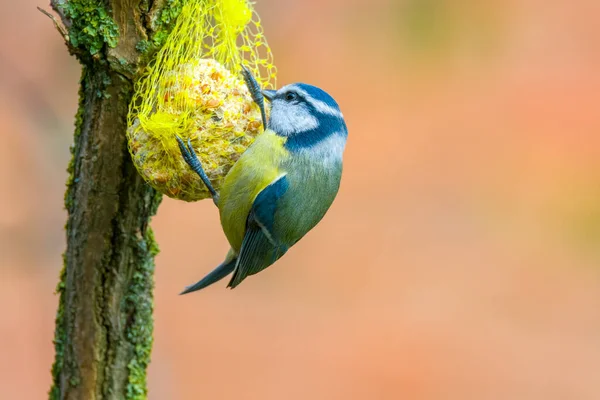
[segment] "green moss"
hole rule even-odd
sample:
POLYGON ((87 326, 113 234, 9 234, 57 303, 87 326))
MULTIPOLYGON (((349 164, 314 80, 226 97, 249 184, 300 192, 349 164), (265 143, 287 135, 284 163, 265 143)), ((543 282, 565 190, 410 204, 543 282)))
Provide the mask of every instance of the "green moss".
POLYGON ((152 47, 152 43, 147 40, 140 40, 136 45, 136 50, 140 52, 141 53, 147 53, 152 47))
MULTIPOLYGON (((134 355, 128 365, 129 374, 127 386, 126 398, 130 400, 142 400, 147 398, 147 381, 146 372, 150 362, 153 339, 153 300, 152 296, 154 265, 154 257, 158 254, 159 250, 151 229, 147 229, 143 239, 138 241, 137 254, 138 252, 137 262, 127 296, 128 306, 135 309, 134 317, 126 332, 127 338, 134 348, 134 355)), ((152 207, 154 212, 160 201, 154 198, 152 207)))
MULTIPOLYGON (((126 400, 145 400, 147 396, 147 369, 150 363, 153 340, 153 290, 154 258, 160 252, 152 230, 143 224, 143 236, 134 238, 136 244, 132 278, 126 296, 127 308, 133 317, 126 330, 126 338, 133 346, 133 355, 128 365, 128 379, 126 391, 126 400)), ((162 200, 162 194, 149 188, 144 201, 145 214, 148 222, 151 216, 155 215, 162 200)))
POLYGON ((152 43, 156 49, 160 49, 165 42, 177 18, 178 17, 185 2, 184 0, 167 0, 165 6, 162 10, 159 17, 155 23, 155 32, 152 38, 152 43))
POLYGON ((105 6, 105 2, 101 0, 71 0, 66 2, 59 2, 57 6, 60 12, 72 23, 69 29, 69 37, 70 41, 73 46, 87 51, 92 55, 96 54, 102 49, 105 44, 111 47, 115 47, 118 41, 119 33, 118 27, 110 15, 105 6))
POLYGON ((161 12, 159 20, 161 25, 169 25, 173 23, 179 15, 183 6, 186 2, 183 0, 167 0, 165 6, 161 12))
POLYGON ((64 199, 65 203, 65 207, 67 211, 71 212, 73 201, 73 196, 74 192, 73 187, 76 182, 75 175, 75 165, 78 151, 76 147, 81 133, 85 108, 83 103, 84 99, 84 87, 87 70, 84 66, 80 80, 79 93, 79 104, 75 119, 75 127, 73 143, 70 148, 71 158, 67 168, 68 177, 67 178, 65 195, 64 199))
MULTIPOLYGON (((63 254, 63 265, 60 272, 59 279, 55 292, 59 297, 59 302, 55 322, 55 337, 53 342, 55 347, 55 360, 51 370, 53 383, 49 393, 50 400, 58 400, 60 397, 60 376, 64 363, 64 355, 66 339, 65 310, 65 298, 64 293, 66 286, 67 256, 66 251, 63 254)), ((83 123, 83 117, 85 112, 84 101, 84 82, 87 74, 87 70, 84 66, 80 80, 79 99, 79 104, 75 119, 74 141, 70 148, 71 158, 67 168, 68 175, 64 200, 66 209, 71 214, 73 207, 74 187, 76 182, 75 175, 75 164, 78 152, 78 145, 83 123)), ((64 230, 69 231, 69 221, 68 219, 64 230)))
POLYGON ((49 400, 58 400, 61 398, 60 393, 60 376, 63 366, 66 335, 64 319, 65 307, 65 298, 64 293, 66 277, 66 254, 63 254, 63 266, 60 273, 59 280, 56 289, 56 294, 59 295, 59 303, 55 321, 55 337, 53 342, 55 349, 55 359, 51 370, 53 382, 49 394, 49 400))
MULTIPOLYGON (((151 16, 151 32, 148 32, 150 38, 141 40, 136 44, 136 49, 141 55, 141 65, 147 65, 156 53, 165 43, 177 19, 186 0, 167 0, 156 16, 151 16)), ((140 7, 147 9, 142 3, 140 7)))

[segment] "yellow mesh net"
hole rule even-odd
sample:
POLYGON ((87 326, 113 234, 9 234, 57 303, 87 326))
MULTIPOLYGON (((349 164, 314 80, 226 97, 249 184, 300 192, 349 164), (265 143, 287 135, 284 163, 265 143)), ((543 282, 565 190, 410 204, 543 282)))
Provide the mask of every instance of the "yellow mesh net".
POLYGON ((176 141, 177 134, 186 142, 189 138, 214 188, 218 190, 225 175, 262 129, 260 110, 253 102, 241 75, 242 62, 250 69, 263 88, 275 88, 276 71, 271 51, 265 39, 259 18, 248 0, 189 0, 184 6, 165 44, 144 76, 137 82, 129 113, 127 136, 131 155, 138 171, 151 186, 170 197, 191 201, 207 198, 210 194, 200 179, 184 162, 176 141))

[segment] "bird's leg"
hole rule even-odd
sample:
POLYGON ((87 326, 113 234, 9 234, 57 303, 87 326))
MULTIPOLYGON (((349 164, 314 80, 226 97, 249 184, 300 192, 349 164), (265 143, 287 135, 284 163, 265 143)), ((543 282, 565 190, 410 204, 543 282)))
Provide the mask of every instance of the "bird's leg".
POLYGON ((254 77, 251 72, 246 66, 242 64, 242 73, 244 80, 253 100, 260 108, 263 126, 264 129, 267 129, 267 119, 265 110, 264 99, 260 86, 254 77))
POLYGON ((211 184, 210 180, 203 169, 201 164, 191 144, 191 140, 188 138, 187 146, 179 136, 176 137, 180 150, 185 161, 190 167, 193 171, 197 173, 210 192, 214 203, 218 206, 219 195, 211 184))

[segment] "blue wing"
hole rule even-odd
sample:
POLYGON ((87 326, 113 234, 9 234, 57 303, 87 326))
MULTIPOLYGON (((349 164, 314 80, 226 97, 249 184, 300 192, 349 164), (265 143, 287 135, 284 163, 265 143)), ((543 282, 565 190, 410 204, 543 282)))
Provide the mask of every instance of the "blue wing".
POLYGON ((258 273, 272 264, 288 250, 288 246, 280 242, 278 237, 274 233, 273 229, 278 202, 288 189, 289 183, 284 175, 263 189, 256 197, 247 218, 246 229, 231 281, 229 283, 228 287, 234 288, 248 276, 258 273))

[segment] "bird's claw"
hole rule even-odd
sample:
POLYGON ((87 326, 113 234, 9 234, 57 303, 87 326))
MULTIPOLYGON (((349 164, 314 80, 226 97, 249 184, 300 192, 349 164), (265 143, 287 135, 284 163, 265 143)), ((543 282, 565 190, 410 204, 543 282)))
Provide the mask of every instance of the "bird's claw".
POLYGON ((179 136, 176 137, 180 151, 185 162, 193 169, 200 165, 200 162, 191 143, 191 139, 188 139, 187 146, 179 136))
POLYGON ((176 139, 181 153, 184 160, 193 171, 196 172, 208 189, 216 205, 218 202, 218 194, 212 185, 208 177, 203 169, 200 161, 191 143, 191 139, 188 137, 187 146, 184 142, 182 138, 176 135, 176 139))
POLYGON ((259 84, 248 67, 242 64, 242 73, 244 80, 254 102, 256 102, 260 107, 260 104, 264 104, 264 97, 261 91, 260 85, 259 84))
POLYGON ((258 105, 260 110, 264 129, 268 128, 267 127, 267 120, 264 102, 264 96, 262 92, 261 88, 259 84, 253 75, 249 68, 242 64, 242 74, 246 85, 249 91, 254 102, 258 105))

